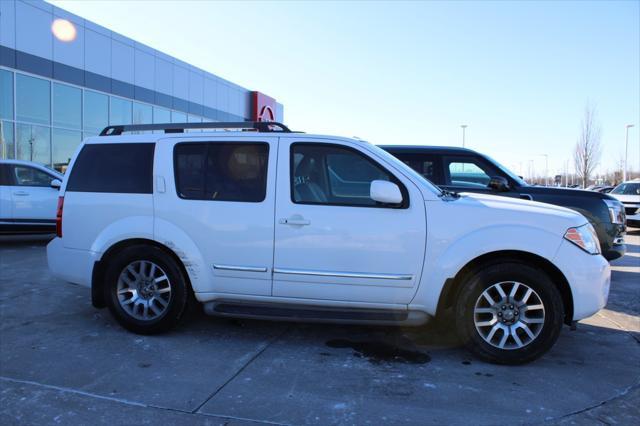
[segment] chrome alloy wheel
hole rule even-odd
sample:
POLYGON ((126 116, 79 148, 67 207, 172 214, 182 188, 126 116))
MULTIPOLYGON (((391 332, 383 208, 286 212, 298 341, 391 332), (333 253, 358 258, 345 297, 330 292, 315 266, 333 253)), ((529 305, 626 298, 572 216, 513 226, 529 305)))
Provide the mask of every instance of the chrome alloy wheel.
POLYGON ((484 340, 491 345, 500 349, 510 350, 523 348, 537 338, 543 328, 545 316, 544 305, 540 297, 533 289, 522 283, 506 281, 494 284, 485 290, 477 299, 474 310, 474 323, 477 331, 484 340))
POLYGON ((139 260, 132 262, 123 269, 118 279, 117 286, 117 295, 118 301, 123 310, 132 317, 139 320, 148 321, 156 319, 162 316, 168 308, 171 297, 171 284, 167 275, 159 266, 152 262, 139 260))

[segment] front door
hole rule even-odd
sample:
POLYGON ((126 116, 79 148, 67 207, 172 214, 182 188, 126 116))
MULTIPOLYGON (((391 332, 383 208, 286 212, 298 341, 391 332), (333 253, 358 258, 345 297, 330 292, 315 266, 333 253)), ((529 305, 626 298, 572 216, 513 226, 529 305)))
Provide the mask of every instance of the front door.
POLYGON ((58 189, 50 187, 51 182, 55 177, 39 169, 25 165, 16 165, 10 166, 11 176, 13 183, 8 188, 11 194, 13 210, 13 220, 23 223, 31 222, 47 224, 54 224, 56 215, 57 201, 59 194, 58 189))
POLYGON ((390 164, 386 164, 370 150, 355 143, 349 146, 333 144, 326 140, 298 142, 291 138, 281 138, 279 149, 275 239, 273 296, 294 298, 393 304, 407 304, 412 299, 419 281, 424 258, 426 231, 425 203, 418 188, 390 164), (405 201, 400 205, 380 205, 369 197, 370 185, 372 180, 386 180, 399 184, 405 201))

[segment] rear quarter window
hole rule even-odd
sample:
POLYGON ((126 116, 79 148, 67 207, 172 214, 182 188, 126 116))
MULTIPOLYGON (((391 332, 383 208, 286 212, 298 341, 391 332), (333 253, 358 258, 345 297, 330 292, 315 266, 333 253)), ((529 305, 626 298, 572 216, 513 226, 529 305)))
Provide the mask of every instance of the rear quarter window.
POLYGON ((74 192, 130 193, 151 194, 153 190, 153 163, 155 143, 120 143, 118 144, 88 144, 83 147, 72 168, 66 190, 74 192))

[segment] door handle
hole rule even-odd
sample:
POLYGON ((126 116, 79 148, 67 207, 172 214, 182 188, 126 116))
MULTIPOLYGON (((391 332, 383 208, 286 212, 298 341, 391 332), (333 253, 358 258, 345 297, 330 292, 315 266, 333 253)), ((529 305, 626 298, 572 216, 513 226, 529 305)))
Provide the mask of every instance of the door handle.
POLYGON ((22 191, 15 191, 14 190, 13 195, 20 196, 28 196, 29 194, 28 192, 22 191))
POLYGON ((279 223, 281 224, 297 226, 303 226, 310 225, 311 222, 299 216, 295 216, 293 217, 287 218, 283 218, 279 219, 279 223))

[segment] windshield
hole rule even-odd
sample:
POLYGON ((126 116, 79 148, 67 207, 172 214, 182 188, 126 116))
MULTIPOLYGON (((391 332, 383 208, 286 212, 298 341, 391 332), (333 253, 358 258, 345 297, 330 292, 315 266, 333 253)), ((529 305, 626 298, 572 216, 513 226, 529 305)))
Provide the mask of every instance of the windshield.
POLYGON ((382 156, 387 160, 391 162, 399 168, 408 174, 420 181, 424 182, 426 186, 433 190, 433 192, 439 195, 443 195, 443 191, 437 186, 403 162, 397 158, 393 155, 381 148, 372 144, 367 145, 378 154, 382 156))
POLYGON ((615 187, 611 192, 612 194, 629 195, 640 195, 640 183, 623 183, 615 187))
POLYGON ((506 174, 512 179, 519 185, 522 186, 526 186, 528 185, 522 178, 510 171, 510 170, 494 159, 488 156, 483 154, 484 157, 503 172, 506 174))

